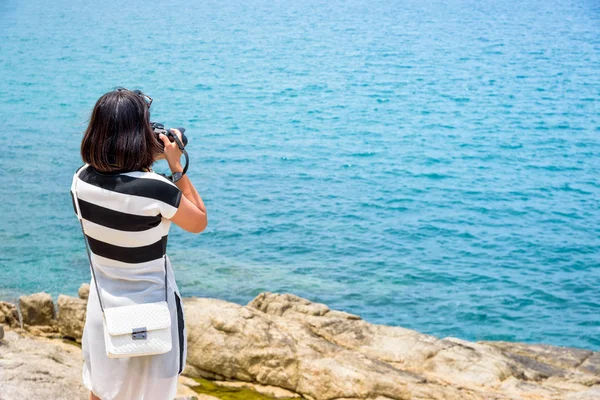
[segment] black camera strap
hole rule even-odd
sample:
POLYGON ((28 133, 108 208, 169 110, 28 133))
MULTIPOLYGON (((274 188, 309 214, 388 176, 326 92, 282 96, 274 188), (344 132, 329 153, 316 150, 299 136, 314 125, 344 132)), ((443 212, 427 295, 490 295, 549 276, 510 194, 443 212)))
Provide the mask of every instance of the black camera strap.
POLYGON ((189 157, 187 152, 185 149, 184 145, 178 137, 177 135, 171 135, 178 146, 178 147, 185 157, 185 165, 182 172, 176 172, 166 178, 170 180, 174 183, 181 179, 182 177, 187 171, 189 164, 189 157))

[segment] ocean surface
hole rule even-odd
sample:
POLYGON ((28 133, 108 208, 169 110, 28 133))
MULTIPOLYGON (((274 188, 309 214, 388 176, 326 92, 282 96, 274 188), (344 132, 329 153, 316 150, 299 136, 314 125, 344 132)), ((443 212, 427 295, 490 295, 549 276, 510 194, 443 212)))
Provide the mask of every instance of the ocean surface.
POLYGON ((369 322, 401 326, 444 337, 451 336, 472 340, 510 340, 600 349, 600 3, 594 0, 362 1, 78 1, 0 1, 0 202, 0 299, 41 291, 75 295, 80 284, 90 280, 83 238, 71 204, 69 189, 73 173, 81 164, 78 145, 97 97, 117 86, 140 89, 154 98, 152 118, 169 126, 187 127, 191 160, 189 175, 208 206, 209 228, 198 236, 172 226, 168 248, 182 295, 221 298, 244 305, 262 291, 289 292, 359 315, 369 322))

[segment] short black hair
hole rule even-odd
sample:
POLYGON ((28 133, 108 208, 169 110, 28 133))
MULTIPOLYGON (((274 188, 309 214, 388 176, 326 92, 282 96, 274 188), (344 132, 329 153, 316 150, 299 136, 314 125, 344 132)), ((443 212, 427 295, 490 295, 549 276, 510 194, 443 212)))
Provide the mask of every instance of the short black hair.
POLYGON ((151 167, 157 155, 163 151, 150 125, 150 114, 149 107, 141 94, 119 87, 112 91, 105 94, 99 98, 93 109, 90 120, 81 144, 81 155, 84 162, 89 164, 95 169, 102 172, 119 172, 143 170, 151 167))

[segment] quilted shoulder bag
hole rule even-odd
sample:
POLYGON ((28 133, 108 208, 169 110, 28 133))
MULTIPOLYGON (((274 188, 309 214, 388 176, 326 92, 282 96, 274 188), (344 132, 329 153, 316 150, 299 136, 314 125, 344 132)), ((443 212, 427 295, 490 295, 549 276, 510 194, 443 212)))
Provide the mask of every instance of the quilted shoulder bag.
POLYGON ((76 191, 77 174, 74 178, 74 182, 71 191, 78 218, 81 225, 92 275, 103 316, 103 324, 106 353, 109 358, 123 358, 167 353, 172 349, 171 326, 171 315, 167 301, 168 297, 167 290, 167 266, 166 253, 164 257, 165 279, 165 301, 104 308, 91 257, 90 249, 84 229, 76 191))

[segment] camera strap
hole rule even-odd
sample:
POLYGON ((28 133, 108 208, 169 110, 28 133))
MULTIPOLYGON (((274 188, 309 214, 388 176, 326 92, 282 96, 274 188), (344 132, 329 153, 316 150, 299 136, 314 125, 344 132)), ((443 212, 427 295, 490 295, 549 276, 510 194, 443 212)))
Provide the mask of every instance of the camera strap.
POLYGON ((170 180, 174 183, 181 179, 183 175, 187 172, 189 164, 189 157, 184 145, 181 141, 177 136, 178 135, 171 135, 178 146, 178 147, 185 157, 185 165, 182 172, 176 172, 169 176, 165 177, 170 180))

